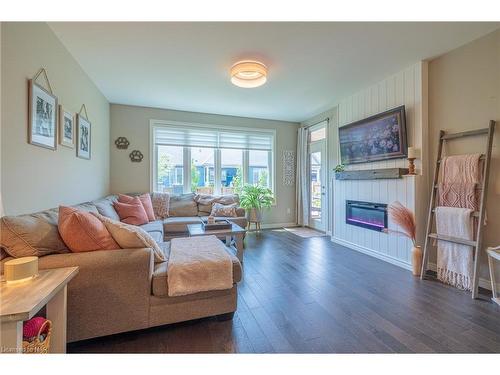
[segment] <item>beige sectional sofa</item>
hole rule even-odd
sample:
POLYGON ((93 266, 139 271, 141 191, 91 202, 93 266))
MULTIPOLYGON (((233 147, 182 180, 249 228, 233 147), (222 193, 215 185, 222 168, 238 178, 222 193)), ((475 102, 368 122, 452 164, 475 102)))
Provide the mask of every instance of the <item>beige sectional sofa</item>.
MULTIPOLYGON (((211 316, 218 316, 225 319, 231 318, 237 306, 237 283, 241 280, 242 272, 241 265, 235 255, 229 252, 233 261, 233 287, 227 290, 203 292, 179 297, 168 297, 168 260, 171 246, 163 239, 186 234, 186 224, 199 221, 206 211, 201 211, 196 203, 192 194, 172 198, 172 216, 162 221, 151 222, 142 226, 160 245, 165 254, 167 261, 155 264, 152 248, 128 249, 79 253, 71 253, 65 246, 57 231, 58 209, 53 209, 33 214, 2 218, 1 245, 7 247, 16 246, 16 250, 23 251, 23 240, 36 245, 39 257, 39 269, 46 269, 71 266, 78 266, 80 271, 68 286, 68 342, 76 341, 128 331, 211 316), (11 233, 21 236, 22 240, 16 242, 11 233), (180 216, 187 213, 194 215, 180 216)), ((113 219, 112 203, 117 196, 109 196, 102 199, 77 205, 76 207, 91 212, 98 212, 113 219)), ((1 268, 3 273, 3 263, 12 258, 2 251, 1 268)), ((240 224, 245 226, 244 218, 233 218, 240 224)), ((34 249, 26 246, 26 255, 34 249)))

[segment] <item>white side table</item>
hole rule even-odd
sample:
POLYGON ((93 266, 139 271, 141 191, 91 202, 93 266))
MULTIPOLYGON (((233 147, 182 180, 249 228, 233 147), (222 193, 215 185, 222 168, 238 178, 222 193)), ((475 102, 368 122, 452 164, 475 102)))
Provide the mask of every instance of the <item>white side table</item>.
POLYGON ((47 318, 52 321, 52 329, 50 347, 50 353, 66 353, 67 305, 67 284, 78 272, 78 267, 66 267, 40 271, 38 276, 28 281, 16 284, 8 284, 4 281, 1 282, 0 291, 0 352, 9 353, 22 353, 23 322, 33 317, 46 304, 47 318))
POLYGON ((500 261, 500 246, 497 247, 493 248, 491 248, 491 247, 487 249, 489 269, 490 273, 490 278, 492 285, 492 300, 499 305, 500 305, 500 297, 497 290, 496 286, 495 275, 494 265, 494 261, 500 261))

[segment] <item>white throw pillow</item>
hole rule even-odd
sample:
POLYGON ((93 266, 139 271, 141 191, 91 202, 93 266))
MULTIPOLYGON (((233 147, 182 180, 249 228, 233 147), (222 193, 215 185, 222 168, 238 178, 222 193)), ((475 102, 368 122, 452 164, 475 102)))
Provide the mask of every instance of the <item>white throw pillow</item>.
POLYGON ((104 224, 111 235, 121 248, 129 249, 132 248, 152 248, 154 253, 155 263, 164 262, 166 259, 161 249, 154 239, 145 231, 140 227, 113 220, 97 213, 92 213, 104 224))

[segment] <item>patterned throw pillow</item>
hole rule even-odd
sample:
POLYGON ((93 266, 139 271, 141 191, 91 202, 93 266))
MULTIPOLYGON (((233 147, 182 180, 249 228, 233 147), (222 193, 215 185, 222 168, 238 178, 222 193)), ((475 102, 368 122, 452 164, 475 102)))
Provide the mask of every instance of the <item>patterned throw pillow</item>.
POLYGON ((214 203, 212 207, 211 216, 226 217, 237 217, 236 208, 237 208, 237 204, 224 205, 219 203, 214 203))
POLYGON ((116 221, 99 214, 94 214, 104 225, 121 248, 129 249, 138 248, 152 248, 154 253, 155 263, 166 261, 166 259, 163 252, 159 246, 149 234, 141 228, 139 227, 116 221))
POLYGON ((169 216, 170 194, 168 193, 153 192, 151 196, 152 204, 154 213, 157 219, 164 219, 169 216))

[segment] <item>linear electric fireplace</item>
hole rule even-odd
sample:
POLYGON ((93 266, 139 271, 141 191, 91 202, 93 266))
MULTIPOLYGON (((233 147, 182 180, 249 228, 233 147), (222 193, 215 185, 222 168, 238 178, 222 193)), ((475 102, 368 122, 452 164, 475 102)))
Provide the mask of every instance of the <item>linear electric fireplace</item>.
POLYGON ((387 204, 374 203, 358 201, 346 200, 346 223, 349 224, 377 231, 382 231, 387 228, 387 204))

